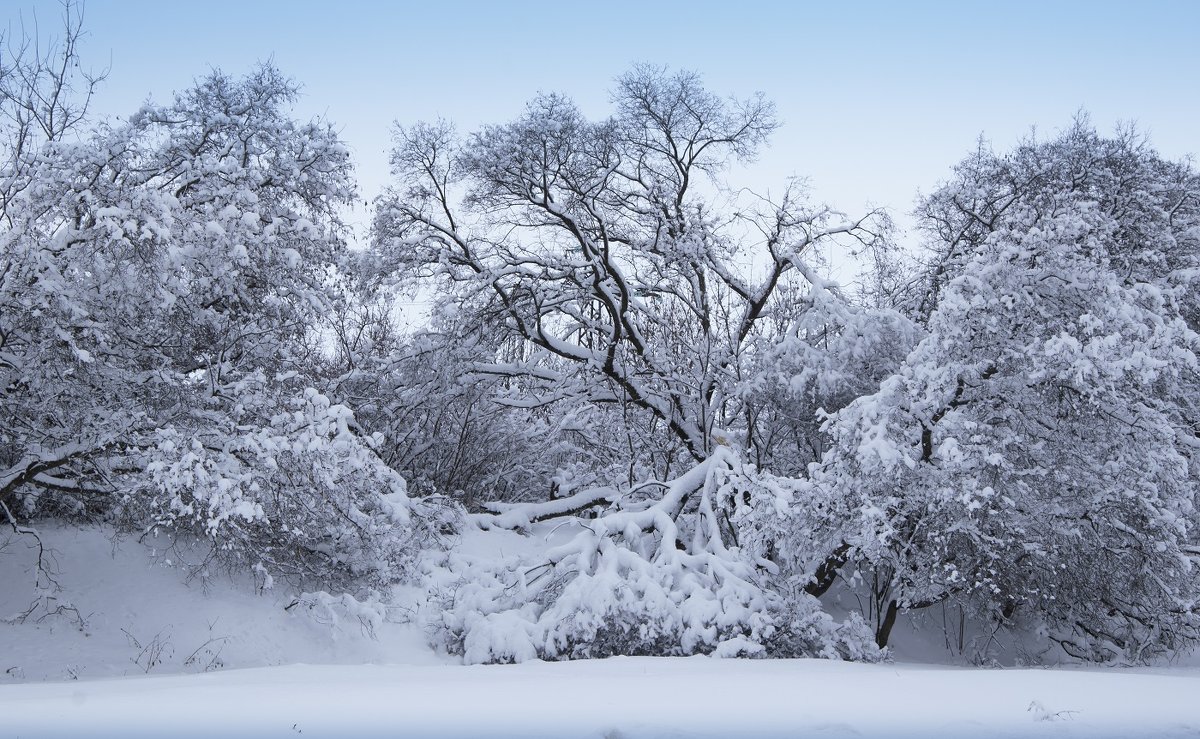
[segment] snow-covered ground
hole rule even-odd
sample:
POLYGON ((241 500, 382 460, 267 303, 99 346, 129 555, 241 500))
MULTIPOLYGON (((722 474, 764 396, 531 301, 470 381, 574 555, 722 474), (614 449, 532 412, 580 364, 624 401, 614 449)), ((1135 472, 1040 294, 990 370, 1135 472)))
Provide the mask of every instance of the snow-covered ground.
POLYGON ((368 735, 427 737, 489 736, 538 737, 728 737, 766 736, 877 737, 915 736, 964 737, 1086 736, 1137 737, 1200 736, 1200 676, 1194 673, 1081 670, 980 670, 838 663, 818 660, 723 660, 700 658, 623 658, 567 663, 525 663, 513 666, 395 665, 322 666, 298 665, 193 675, 14 685, 0 688, 0 735, 27 737, 66 736, 224 736, 329 737, 368 735))
MULTIPOLYGON (((511 666, 463 666, 427 647, 423 635, 411 624, 386 622, 369 631, 355 618, 331 622, 319 613, 283 609, 293 597, 222 577, 186 583, 176 553, 126 540, 117 547, 103 530, 44 528, 43 537, 56 553, 60 591, 49 605, 76 608, 37 620, 45 607, 20 624, 0 622, 0 737, 119 736, 520 736, 570 737, 893 736, 1200 736, 1200 669, 1185 667, 1146 669, 978 669, 906 663, 867 665, 811 660, 724 660, 705 658, 624 658, 566 663, 534 662, 511 666)), ((20 539, 0 550, 0 617, 24 611, 33 599, 31 552, 20 539)), ((523 540, 492 538, 490 545, 519 548, 523 540)))
MULTIPOLYGON (((189 551, 168 550, 166 540, 147 539, 144 545, 129 537, 118 541, 107 530, 38 526, 54 566, 58 588, 53 600, 20 623, 0 623, 0 686, 12 681, 81 680, 110 677, 200 672, 291 663, 441 663, 446 660, 434 654, 419 631, 401 621, 403 613, 375 628, 374 638, 357 618, 330 622, 335 614, 315 613, 299 607, 285 610, 296 598, 281 589, 257 591, 250 578, 240 581, 214 572, 208 579, 188 575, 189 551)), ((8 533, 0 533, 0 619, 10 619, 28 609, 36 597, 33 542, 27 537, 12 539, 8 533)))

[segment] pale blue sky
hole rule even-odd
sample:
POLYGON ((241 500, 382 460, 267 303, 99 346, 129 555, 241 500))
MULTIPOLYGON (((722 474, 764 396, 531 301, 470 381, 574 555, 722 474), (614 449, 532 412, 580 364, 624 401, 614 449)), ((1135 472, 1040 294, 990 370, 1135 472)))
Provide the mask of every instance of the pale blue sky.
MULTIPOLYGON (((302 114, 322 114, 335 121, 354 150, 365 197, 374 196, 385 181, 390 123, 445 116, 466 127, 509 119, 538 90, 567 92, 595 117, 606 114, 609 82, 636 60, 698 70, 715 92, 744 94, 760 90, 777 103, 784 124, 771 148, 741 183, 759 190, 778 189, 789 174, 809 175, 818 196, 851 212, 870 202, 907 212, 917 191, 931 189, 982 135, 1006 149, 1033 125, 1049 133, 1068 124, 1075 110, 1086 108, 1103 131, 1121 120, 1137 120, 1162 153, 1174 159, 1200 150, 1200 2, 827 2, 440 2, 307 2, 87 0, 85 58, 112 71, 95 108, 98 113, 128 115, 148 94, 162 99, 214 66, 236 74, 267 57, 305 86, 302 114)), ((36 12, 45 29, 59 12, 53 0, 6 0, 1 15, 36 12)))

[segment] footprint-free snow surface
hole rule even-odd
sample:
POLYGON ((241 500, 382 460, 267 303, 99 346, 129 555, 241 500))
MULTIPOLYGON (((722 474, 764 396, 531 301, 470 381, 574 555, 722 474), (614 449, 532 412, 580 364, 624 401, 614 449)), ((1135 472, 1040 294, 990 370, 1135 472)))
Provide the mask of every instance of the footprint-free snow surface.
POLYGON ((810 737, 1135 737, 1200 736, 1200 682, 1193 673, 1074 670, 984 670, 850 664, 811 660, 750 661, 701 658, 618 658, 567 663, 526 663, 508 666, 287 666, 168 677, 140 677, 68 683, 12 685, 0 688, 1 735, 26 738, 56 736, 205 736, 339 737, 356 735, 422 737, 810 737))

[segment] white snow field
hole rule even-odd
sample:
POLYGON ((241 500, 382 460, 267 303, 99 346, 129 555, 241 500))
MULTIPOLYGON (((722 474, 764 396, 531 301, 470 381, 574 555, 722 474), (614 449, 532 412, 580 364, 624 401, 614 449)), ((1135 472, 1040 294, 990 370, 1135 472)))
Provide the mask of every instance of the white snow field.
MULTIPOLYGON (((127 539, 115 546, 104 530, 49 527, 41 533, 57 559, 58 593, 22 623, 0 622, 0 738, 89 736, 464 737, 1027 737, 1200 737, 1200 669, 1190 666, 1131 669, 1093 668, 985 669, 905 663, 869 665, 813 660, 726 660, 711 658, 621 658, 563 663, 530 662, 508 666, 463 666, 429 648, 419 628, 392 620, 376 624, 372 636, 358 620, 283 609, 292 598, 220 577, 187 585, 177 557, 127 539), (79 610, 50 614, 59 604, 79 610)), ((22 613, 33 599, 32 552, 22 538, 0 548, 0 616, 22 613)), ((491 542, 519 547, 517 537, 491 542)))
POLYGON ((25 738, 71 736, 218 736, 331 737, 366 735, 418 737, 502 736, 507 737, 1027 737, 1200 737, 1200 681, 1194 673, 1075 670, 980 670, 838 663, 818 660, 725 660, 698 658, 622 658, 564 663, 534 662, 508 666, 326 666, 296 665, 191 675, 12 685, 0 688, 1 735, 25 738))

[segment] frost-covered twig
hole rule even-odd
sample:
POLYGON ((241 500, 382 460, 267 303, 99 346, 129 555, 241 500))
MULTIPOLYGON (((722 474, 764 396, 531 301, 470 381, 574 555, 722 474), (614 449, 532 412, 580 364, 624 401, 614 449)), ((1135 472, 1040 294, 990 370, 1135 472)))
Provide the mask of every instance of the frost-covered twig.
POLYGON ((48 553, 40 536, 36 529, 18 524, 7 504, 0 500, 0 511, 3 511, 6 521, 16 536, 29 536, 34 540, 37 553, 36 558, 36 576, 35 585, 38 591, 59 590, 58 582, 54 577, 48 562, 48 553))

